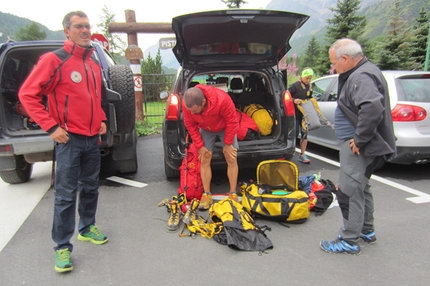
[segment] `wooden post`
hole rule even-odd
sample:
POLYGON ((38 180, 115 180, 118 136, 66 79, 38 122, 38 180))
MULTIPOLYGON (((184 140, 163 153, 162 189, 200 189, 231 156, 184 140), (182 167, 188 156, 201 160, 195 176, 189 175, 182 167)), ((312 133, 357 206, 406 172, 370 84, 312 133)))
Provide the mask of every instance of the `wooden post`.
MULTIPOLYGON (((136 121, 143 122, 144 118, 143 109, 143 98, 142 87, 141 68, 141 64, 140 60, 143 59, 143 55, 142 51, 138 46, 137 33, 127 33, 128 41, 128 46, 125 53, 126 59, 130 61, 130 66, 133 72, 134 83, 135 89, 135 99, 136 113, 135 117, 136 121)), ((136 23, 135 11, 131 10, 125 10, 125 18, 127 23, 136 23)))
POLYGON ((174 33, 171 23, 136 23, 135 11, 131 10, 125 10, 125 15, 126 23, 117 23, 113 22, 109 23, 109 33, 127 33, 128 42, 128 46, 125 52, 126 59, 130 61, 130 65, 134 75, 135 89, 136 117, 136 121, 141 121, 142 123, 144 119, 143 108, 143 98, 142 87, 143 83, 141 75, 141 64, 140 60, 143 59, 143 55, 142 51, 138 46, 137 33, 174 33))

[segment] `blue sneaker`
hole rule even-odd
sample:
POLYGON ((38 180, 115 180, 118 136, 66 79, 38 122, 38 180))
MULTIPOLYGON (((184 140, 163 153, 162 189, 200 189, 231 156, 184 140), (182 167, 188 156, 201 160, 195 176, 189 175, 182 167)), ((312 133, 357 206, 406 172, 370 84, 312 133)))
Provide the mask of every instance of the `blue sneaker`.
POLYGON ((299 155, 299 162, 301 162, 305 164, 309 164, 310 163, 310 159, 307 159, 309 158, 305 155, 307 154, 302 154, 304 155, 299 155))
POLYGON ((338 238, 334 240, 329 241, 327 240, 321 240, 320 245, 321 249, 329 253, 344 253, 348 254, 357 255, 361 252, 359 245, 357 245, 351 244, 344 240, 343 240, 341 236, 338 236, 338 238))
POLYGON ((365 234, 361 233, 360 236, 361 239, 365 242, 370 243, 368 244, 372 244, 376 243, 377 239, 376 236, 375 231, 372 231, 372 232, 365 234))

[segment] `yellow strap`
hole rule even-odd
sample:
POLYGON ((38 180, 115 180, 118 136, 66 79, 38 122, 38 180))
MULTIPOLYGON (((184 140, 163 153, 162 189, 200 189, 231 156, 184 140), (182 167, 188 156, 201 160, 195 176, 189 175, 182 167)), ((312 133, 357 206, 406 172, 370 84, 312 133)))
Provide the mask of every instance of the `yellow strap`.
POLYGON ((180 237, 190 236, 194 237, 198 232, 201 236, 205 238, 213 238, 214 235, 219 233, 222 229, 222 223, 209 223, 204 219, 201 216, 196 219, 191 221, 191 224, 185 225, 184 228, 180 234, 180 237), (184 232, 185 228, 187 228, 189 232, 189 234, 185 234, 184 232))

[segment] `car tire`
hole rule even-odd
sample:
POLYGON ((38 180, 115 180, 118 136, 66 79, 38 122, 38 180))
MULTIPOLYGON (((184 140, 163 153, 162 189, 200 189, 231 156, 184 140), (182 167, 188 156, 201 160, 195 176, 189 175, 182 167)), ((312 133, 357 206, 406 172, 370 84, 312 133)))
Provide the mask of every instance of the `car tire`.
POLYGON ((14 156, 16 167, 14 170, 6 170, 0 171, 0 176, 2 180, 6 183, 11 184, 16 184, 28 182, 30 178, 32 173, 33 168, 33 164, 27 162, 24 157, 23 155, 14 155, 14 156))
POLYGON ((180 178, 180 174, 179 170, 174 169, 167 164, 165 160, 164 159, 164 164, 166 179, 169 181, 174 181, 179 179, 180 178))
POLYGON ((124 134, 132 132, 135 127, 135 93, 134 88, 133 73, 130 67, 123 65, 115 65, 109 67, 109 78, 111 82, 112 89, 117 92, 121 95, 121 101, 114 101, 113 103, 115 107, 117 129, 117 133, 124 134))

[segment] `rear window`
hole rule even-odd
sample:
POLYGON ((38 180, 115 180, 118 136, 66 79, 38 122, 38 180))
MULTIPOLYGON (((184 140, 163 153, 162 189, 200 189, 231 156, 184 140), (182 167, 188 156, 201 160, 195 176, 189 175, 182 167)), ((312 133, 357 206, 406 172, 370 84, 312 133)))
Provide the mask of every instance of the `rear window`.
POLYGON ((403 78, 398 80, 402 88, 405 96, 406 101, 419 102, 430 102, 430 78, 403 78))
POLYGON ((192 47, 190 51, 190 55, 194 56, 203 55, 226 55, 230 54, 232 55, 236 54, 269 55, 273 53, 273 46, 271 45, 256 43, 234 42, 223 42, 219 43, 209 44, 204 44, 192 47))

